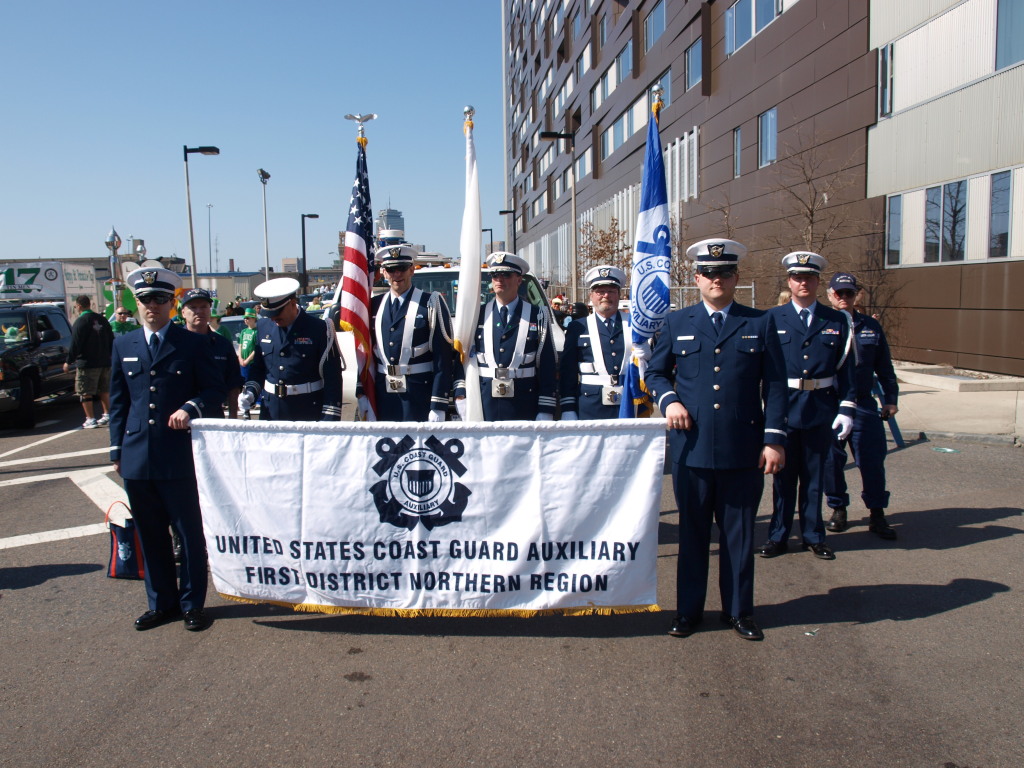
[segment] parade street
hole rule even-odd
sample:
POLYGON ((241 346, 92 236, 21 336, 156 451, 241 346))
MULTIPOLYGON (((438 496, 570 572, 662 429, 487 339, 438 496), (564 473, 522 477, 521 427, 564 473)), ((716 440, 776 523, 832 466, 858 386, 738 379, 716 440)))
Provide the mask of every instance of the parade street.
MULTIPOLYGON (((227 602, 212 593, 206 609, 213 623, 204 633, 184 632, 180 622, 138 633, 131 623, 147 606, 142 582, 106 578, 110 539, 102 524, 105 508, 122 494, 108 459, 106 429, 80 430, 81 407, 72 401, 40 409, 35 431, 0 430, 0 713, 0 766, 518 766, 915 766, 969 768, 1023 765, 1020 589, 1024 588, 1021 449, 1007 444, 917 440, 889 454, 890 519, 899 540, 885 543, 867 531, 857 470, 849 465, 851 529, 827 536, 838 558, 827 563, 792 545, 789 554, 756 562, 756 616, 767 637, 760 643, 745 642, 718 622, 717 559, 714 555, 704 625, 688 639, 667 636, 675 602, 676 514, 668 477, 663 487, 658 566, 660 613, 544 618, 395 618, 302 614, 283 608, 227 602)), ((755 541, 765 539, 771 497, 770 482, 762 499, 755 541)))

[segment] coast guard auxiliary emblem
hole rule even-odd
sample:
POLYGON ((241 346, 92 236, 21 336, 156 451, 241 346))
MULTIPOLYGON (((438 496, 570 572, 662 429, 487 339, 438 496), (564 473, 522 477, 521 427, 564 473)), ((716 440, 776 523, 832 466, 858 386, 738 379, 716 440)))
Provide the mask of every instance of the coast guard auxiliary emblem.
POLYGON ((444 443, 432 435, 420 446, 407 434, 398 442, 388 438, 378 440, 375 451, 382 458, 371 467, 381 480, 369 488, 382 522, 411 530, 421 523, 428 529, 460 521, 472 491, 456 481, 467 469, 459 460, 465 451, 462 441, 453 438, 444 443))

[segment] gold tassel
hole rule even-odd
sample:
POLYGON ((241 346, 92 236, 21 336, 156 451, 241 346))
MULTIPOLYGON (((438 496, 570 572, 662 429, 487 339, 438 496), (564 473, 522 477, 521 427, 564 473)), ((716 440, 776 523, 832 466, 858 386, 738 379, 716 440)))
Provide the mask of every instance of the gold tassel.
POLYGON ((365 150, 366 147, 368 143, 368 139, 364 136, 358 136, 356 140, 359 145, 365 150))

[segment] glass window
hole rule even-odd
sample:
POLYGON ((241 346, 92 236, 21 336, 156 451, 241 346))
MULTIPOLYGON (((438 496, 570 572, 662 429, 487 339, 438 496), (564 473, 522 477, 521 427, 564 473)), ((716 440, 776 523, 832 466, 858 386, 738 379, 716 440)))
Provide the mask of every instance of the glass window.
POLYGON ((740 177, 741 173, 741 154, 742 144, 741 127, 736 127, 733 132, 734 172, 734 178, 740 177))
POLYGON ((963 261, 965 254, 966 227, 967 215, 967 183, 964 179, 944 185, 943 194, 942 261, 963 261))
POLYGON ((699 39, 685 51, 687 89, 691 88, 701 81, 702 77, 702 41, 699 39))
POLYGON ((998 70, 1024 60, 1024 5, 1018 0, 998 0, 997 17, 996 68, 998 70))
POLYGON ((934 187, 926 190, 925 227, 925 240, 924 259, 926 263, 938 262, 941 237, 942 195, 942 187, 934 187))
POLYGON ((891 115, 893 108, 893 87, 894 83, 893 74, 893 44, 880 47, 879 52, 879 115, 884 116, 891 115))
POLYGON ((573 31, 573 40, 579 37, 582 27, 582 12, 577 12, 573 17, 573 21, 572 25, 573 31))
POLYGON ((632 41, 629 41, 616 58, 615 63, 615 85, 620 84, 631 73, 632 61, 632 41))
POLYGON ((659 0, 645 19, 644 49, 645 53, 650 50, 653 45, 665 30, 665 4, 664 0, 659 0))
POLYGON ((576 63, 576 77, 577 81, 581 80, 587 71, 589 71, 591 64, 590 52, 591 52, 590 44, 588 43, 584 48, 576 63))
POLYGON ((753 35, 753 13, 752 0, 738 0, 735 4, 726 10, 726 55, 730 54, 737 50, 750 40, 753 35))
POLYGON ((1000 258, 1008 256, 1008 247, 1010 212, 1011 186, 1011 173, 1007 171, 991 175, 990 220, 989 245, 988 252, 989 258, 1000 258))
POLYGON ((759 130, 759 167, 763 167, 777 161, 777 111, 775 107, 759 116, 758 120, 759 130))
POLYGON ((901 257, 902 225, 902 196, 897 195, 889 198, 889 205, 887 221, 887 242, 886 265, 899 265, 901 257))
POLYGON ((756 0, 755 13, 756 32, 759 32, 773 20, 777 14, 778 5, 777 0, 756 0))
MULTIPOLYGON (((660 85, 663 90, 662 99, 665 107, 668 107, 672 103, 671 84, 671 69, 669 69, 651 86, 660 85)), ((649 111, 649 105, 648 106, 648 113, 649 111)))
POLYGON ((607 15, 604 15, 599 22, 598 31, 599 47, 603 47, 607 40, 607 15))

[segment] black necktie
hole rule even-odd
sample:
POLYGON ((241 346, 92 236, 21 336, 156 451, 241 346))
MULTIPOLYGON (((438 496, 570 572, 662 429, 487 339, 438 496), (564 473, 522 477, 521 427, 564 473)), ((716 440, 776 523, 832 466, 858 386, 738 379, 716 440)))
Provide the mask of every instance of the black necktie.
POLYGON ((604 320, 606 326, 608 330, 610 335, 614 333, 615 328, 614 317, 609 317, 604 320))
POLYGON ((807 327, 809 324, 808 320, 810 315, 809 310, 805 308, 800 310, 799 315, 802 322, 807 327))
POLYGON ((158 354, 160 343, 160 338, 157 333, 153 333, 150 338, 150 348, 151 356, 154 360, 158 354))
POLYGON ((717 312, 712 313, 711 317, 713 325, 717 333, 721 332, 723 324, 723 319, 722 312, 717 312))
POLYGON ((393 298, 391 302, 391 307, 392 321, 395 322, 399 319, 400 315, 399 315, 401 304, 401 300, 398 298, 393 298))
POLYGON ((508 323, 509 315, 507 306, 500 307, 500 320, 502 328, 505 329, 508 327, 508 323))

